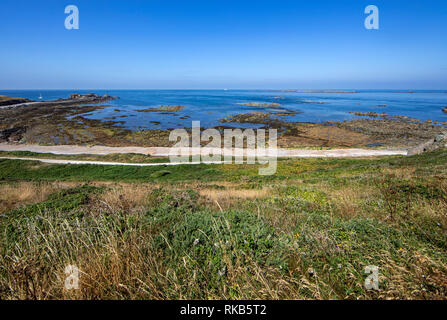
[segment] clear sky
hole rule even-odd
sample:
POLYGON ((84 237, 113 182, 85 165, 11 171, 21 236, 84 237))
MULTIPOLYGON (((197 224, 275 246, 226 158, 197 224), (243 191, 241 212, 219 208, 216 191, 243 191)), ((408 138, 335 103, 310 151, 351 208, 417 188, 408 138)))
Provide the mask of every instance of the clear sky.
POLYGON ((282 1, 246 0, 116 0, 1 0, 0 5, 0 89, 206 89, 221 88, 324 89, 447 89, 447 1, 443 0, 305 0, 282 1), (380 11, 380 30, 365 30, 365 7, 371 4, 377 5, 380 11), (80 12, 80 30, 65 30, 65 5, 77 5, 80 12))

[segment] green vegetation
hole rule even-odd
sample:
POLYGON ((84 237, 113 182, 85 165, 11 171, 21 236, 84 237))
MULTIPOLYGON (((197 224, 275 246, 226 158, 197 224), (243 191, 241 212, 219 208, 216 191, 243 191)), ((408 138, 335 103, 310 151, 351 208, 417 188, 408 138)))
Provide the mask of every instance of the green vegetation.
POLYGON ((279 161, 277 174, 273 176, 258 176, 257 166, 241 165, 210 165, 132 168, 128 167, 50 165, 29 161, 0 160, 0 194, 7 194, 9 200, 17 198, 15 202, 0 199, 0 204, 6 208, 0 216, 0 299, 308 299, 446 299, 447 292, 447 149, 412 157, 394 157, 371 159, 291 159, 279 161), (64 290, 65 269, 66 265, 76 265, 81 270, 80 290, 64 290), (379 291, 365 290, 365 266, 379 266, 379 291))
POLYGON ((208 165, 187 165, 175 166, 175 169, 171 166, 136 167, 128 166, 114 166, 110 165, 106 166, 98 165, 57 165, 47 164, 36 161, 21 161, 0 159, 0 179, 6 180, 25 181, 105 181, 144 182, 153 182, 157 179, 170 181, 195 180, 199 181, 204 180, 208 181, 216 179, 219 171, 211 169, 208 165), (172 174, 166 175, 160 174, 156 175, 155 173, 165 170, 164 168, 168 168, 172 174))
POLYGON ((125 153, 121 154, 97 155, 90 154, 68 155, 57 154, 49 153, 37 153, 25 151, 9 151, 11 152, 0 151, 0 157, 32 158, 45 159, 73 160, 90 161, 112 162, 117 163, 165 163, 169 162, 169 158, 165 157, 152 157, 148 155, 140 154, 125 153))

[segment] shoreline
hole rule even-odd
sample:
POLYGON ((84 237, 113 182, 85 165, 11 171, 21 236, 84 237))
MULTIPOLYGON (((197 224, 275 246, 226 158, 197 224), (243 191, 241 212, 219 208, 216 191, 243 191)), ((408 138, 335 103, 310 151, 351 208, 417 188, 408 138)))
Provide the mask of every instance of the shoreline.
POLYGON ((11 109, 16 108, 33 106, 34 107, 59 106, 68 106, 80 104, 96 104, 101 103, 120 98, 107 95, 103 96, 100 96, 96 94, 87 94, 83 95, 79 94, 71 94, 69 98, 63 99, 52 100, 44 101, 35 101, 22 98, 9 97, 5 96, 0 96, 1 97, 7 100, 0 103, 0 109, 11 109))
MULTIPOLYGON (((34 146, 69 146, 68 149, 87 145, 95 145, 101 148, 124 148, 126 153, 141 149, 136 153, 147 154, 167 154, 166 150, 159 152, 147 148, 168 148, 174 145, 169 139, 169 129, 147 129, 132 130, 123 126, 124 121, 115 118, 91 119, 85 115, 111 106, 102 103, 119 97, 102 96, 93 93, 83 95, 79 94, 72 94, 66 99, 36 102, 32 101, 0 107, 0 143, 34 146)), ((446 127, 433 121, 422 121, 404 116, 388 116, 387 114, 357 113, 366 118, 343 121, 328 121, 321 123, 287 121, 287 118, 296 113, 281 107, 276 107, 280 110, 270 110, 254 111, 229 115, 220 119, 220 125, 213 127, 221 132, 226 129, 236 129, 241 126, 258 125, 262 129, 278 129, 278 147, 287 150, 300 150, 298 155, 306 157, 314 154, 307 148, 316 148, 336 150, 362 150, 361 154, 375 155, 377 150, 407 150, 412 154, 426 151, 440 135, 446 136, 446 127)), ((161 106, 157 108, 137 110, 143 112, 155 111, 164 112, 182 109, 182 106, 161 106)), ((243 103, 251 106, 280 105, 255 102, 243 103)), ((316 153, 323 156, 343 153, 320 151, 316 153)), ((3 97, 14 102, 23 98, 3 97)), ((293 152, 287 151, 286 156, 293 155, 293 152)))

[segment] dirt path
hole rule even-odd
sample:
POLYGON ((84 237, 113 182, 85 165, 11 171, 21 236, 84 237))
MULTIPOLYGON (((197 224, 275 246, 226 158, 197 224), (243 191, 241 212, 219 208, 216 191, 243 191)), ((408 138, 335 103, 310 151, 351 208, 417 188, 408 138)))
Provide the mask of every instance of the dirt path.
MULTIPOLYGON (((0 143, 0 151, 26 151, 38 153, 50 153, 62 155, 78 155, 82 154, 97 155, 120 154, 125 154, 132 153, 149 155, 155 157, 166 157, 170 155, 171 148, 163 147, 125 147, 85 146, 69 145, 47 146, 19 144, 14 144, 0 143)), ((384 156, 399 155, 407 155, 409 151, 400 149, 395 150, 367 149, 344 149, 322 150, 288 149, 276 149, 277 157, 292 158, 316 158, 358 157, 384 156)), ((197 148, 180 149, 174 149, 177 153, 181 152, 194 155, 200 154, 201 150, 197 148)), ((218 148, 219 149, 207 149, 214 154, 221 154, 226 150, 218 148)), ((203 152, 207 148, 201 148, 203 152)), ((235 151, 243 152, 241 149, 235 151)), ((270 153, 272 157, 275 153, 270 153)))

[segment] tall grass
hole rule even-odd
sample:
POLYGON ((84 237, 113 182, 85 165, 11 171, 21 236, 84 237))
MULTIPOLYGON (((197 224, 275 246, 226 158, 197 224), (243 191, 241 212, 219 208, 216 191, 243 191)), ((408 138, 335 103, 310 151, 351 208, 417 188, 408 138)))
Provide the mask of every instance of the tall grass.
MULTIPOLYGON (((204 173, 204 180, 195 179, 200 173, 188 168, 170 168, 171 174, 147 183, 107 183, 15 182, 4 180, 0 187, 5 193, 2 204, 0 219, 0 299, 445 299, 447 295, 447 198, 446 163, 443 151, 414 158, 392 158, 381 160, 335 160, 287 161, 280 163, 278 177, 260 178, 253 174, 257 169, 243 166, 236 173, 223 166, 205 167, 219 172, 214 181, 209 180, 213 173, 204 173), (67 275, 64 270, 69 264, 80 268, 79 290, 67 290, 64 286, 67 275), (379 266, 379 291, 365 289, 365 266, 379 266)), ((67 174, 73 179, 73 168, 59 167, 57 173, 50 171, 54 166, 33 168, 27 164, 7 162, 7 166, 26 166, 26 176, 37 170, 41 179, 67 174)), ((98 169, 89 166, 84 172, 98 169)))

